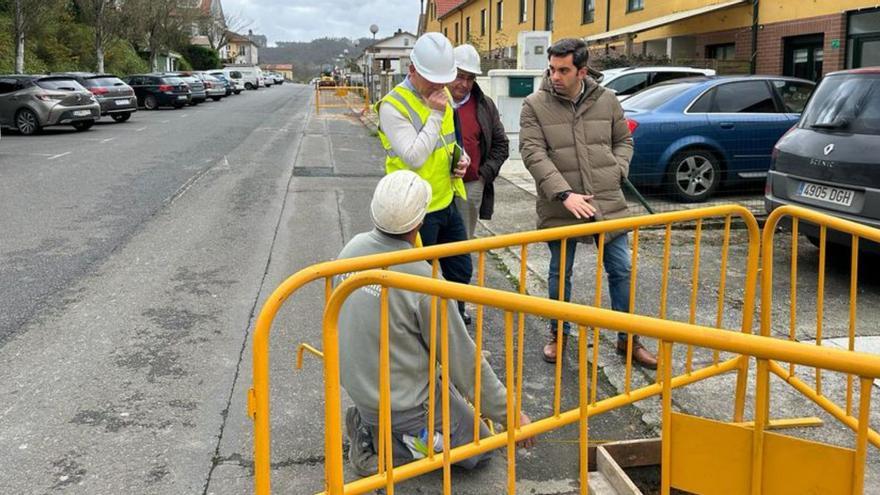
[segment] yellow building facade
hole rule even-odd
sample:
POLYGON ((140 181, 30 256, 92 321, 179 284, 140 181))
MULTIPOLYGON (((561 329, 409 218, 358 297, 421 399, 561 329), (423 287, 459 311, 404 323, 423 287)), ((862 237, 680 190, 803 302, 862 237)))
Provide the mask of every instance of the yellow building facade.
POLYGON ((462 1, 428 0, 424 14, 424 30, 444 33, 455 45, 470 42, 482 52, 506 56, 514 55, 518 34, 523 31, 550 31, 553 40, 569 37, 584 38, 593 50, 669 57, 673 60, 737 60, 753 65, 756 73, 783 74, 815 79, 832 70, 847 68, 880 65, 880 10, 874 0, 762 0, 756 3, 751 0, 466 0, 462 1))

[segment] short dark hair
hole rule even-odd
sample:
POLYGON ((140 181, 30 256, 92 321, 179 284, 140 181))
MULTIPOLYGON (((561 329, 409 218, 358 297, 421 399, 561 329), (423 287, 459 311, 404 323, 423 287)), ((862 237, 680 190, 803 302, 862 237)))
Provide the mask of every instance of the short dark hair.
POLYGON ((574 38, 565 38, 554 43, 547 51, 549 60, 550 57, 565 57, 569 55, 573 55, 573 64, 578 69, 586 67, 589 58, 589 54, 586 43, 582 40, 574 38))

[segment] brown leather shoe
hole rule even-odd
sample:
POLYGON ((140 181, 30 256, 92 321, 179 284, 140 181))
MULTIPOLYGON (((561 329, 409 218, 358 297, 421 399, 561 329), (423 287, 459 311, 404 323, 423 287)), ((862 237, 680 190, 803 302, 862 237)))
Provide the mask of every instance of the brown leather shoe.
MULTIPOLYGON (((633 341, 632 350, 632 361, 636 364, 648 369, 655 370, 657 369, 657 358, 652 354, 638 341, 633 341)), ((626 341, 618 341, 617 343, 616 350, 619 355, 626 355, 626 341)))
MULTIPOLYGON (((543 348, 543 360, 549 363, 556 363, 557 359, 557 333, 553 330, 550 334, 550 337, 547 344, 543 348)), ((563 333, 562 340, 562 350, 564 355, 565 348, 567 341, 567 336, 563 333)))

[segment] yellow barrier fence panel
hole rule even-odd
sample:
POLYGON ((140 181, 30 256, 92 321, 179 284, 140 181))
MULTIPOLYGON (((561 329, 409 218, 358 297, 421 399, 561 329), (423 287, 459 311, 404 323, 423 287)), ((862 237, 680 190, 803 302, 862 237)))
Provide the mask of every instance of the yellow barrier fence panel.
MULTIPOLYGON (((467 253, 484 253, 500 249, 516 249, 521 263, 518 291, 521 296, 526 293, 528 268, 527 261, 530 245, 601 235, 607 232, 623 230, 632 231, 633 241, 634 278, 638 276, 638 259, 645 246, 639 240, 647 228, 664 228, 665 265, 669 264, 667 247, 673 225, 682 225, 712 218, 723 219, 726 224, 724 246, 730 246, 729 238, 731 218, 737 218, 747 240, 739 273, 745 274, 741 284, 744 304, 739 315, 740 324, 733 331, 750 334, 754 308, 760 238, 757 222, 746 209, 732 204, 685 211, 614 220, 493 237, 318 264, 296 273, 283 282, 266 301, 257 319, 254 335, 254 384, 249 393, 250 414, 254 421, 255 490, 259 495, 270 493, 269 357, 268 346, 272 322, 284 302, 301 287, 317 279, 325 279, 325 295, 332 289, 331 279, 336 275, 392 266, 420 260, 432 262, 434 278, 439 276, 438 259, 448 256, 467 253)), ((634 388, 630 383, 632 361, 626 358, 627 392, 622 396, 605 399, 597 398, 595 382, 599 330, 611 328, 594 322, 586 325, 594 330, 594 344, 591 374, 587 373, 590 416, 661 393, 661 383, 634 388)), ((454 463, 468 455, 495 449, 507 443, 506 431, 501 438, 477 439, 475 449, 452 448, 442 459, 429 450, 427 458, 407 465, 393 468, 393 480, 400 480, 454 463)), ((326 410, 325 425, 339 425, 339 369, 331 363, 338 362, 338 350, 327 349, 337 336, 331 332, 323 332, 323 349, 305 349, 324 353, 326 410)), ((522 409, 523 356, 522 347, 526 317, 536 315, 521 308, 513 308, 519 319, 514 335, 517 348, 510 374, 513 378, 514 427, 519 426, 519 413, 522 409)), ((704 367, 671 379, 672 389, 735 370, 742 377, 747 369, 747 358, 736 357, 724 361, 714 360, 704 367)), ((326 491, 341 494, 342 473, 341 432, 331 428, 328 432, 325 458, 328 465, 326 491)), ((442 337, 443 329, 437 328, 436 319, 440 312, 436 307, 440 295, 432 295, 432 335, 428 430, 433 435, 436 401, 433 373, 438 350, 434 344, 434 337, 442 337)), ((555 406, 554 416, 557 423, 538 421, 524 427, 517 435, 547 431, 559 425, 580 421, 580 409, 562 412, 561 406, 555 406)), ((387 486, 389 479, 383 472, 381 479, 366 478, 355 483, 354 489, 374 489, 387 486)), ((577 322, 573 312, 543 317, 560 321, 577 322)), ((735 418, 744 401, 745 388, 737 388, 735 418)), ((720 286, 726 283, 727 256, 724 252, 720 286)), ((320 99, 323 109, 327 91, 315 89, 320 99)), ((554 398, 561 394, 561 376, 556 382, 554 398)), ((478 318, 483 312, 483 302, 471 301, 477 305, 478 318)), ((383 470, 393 466, 385 466, 388 455, 383 446, 383 470)), ((638 330, 626 328, 628 334, 640 334, 638 330)), ((635 291, 636 283, 633 279, 630 286, 631 293, 635 291)), ((719 314, 714 323, 720 327, 722 320, 719 314)), ((691 283, 703 283, 702 279, 691 278, 691 283)), ((721 313, 723 302, 722 295, 717 309, 721 313)), ((709 346, 716 355, 722 349, 709 346)), ((602 304, 597 297, 593 304, 602 304)))

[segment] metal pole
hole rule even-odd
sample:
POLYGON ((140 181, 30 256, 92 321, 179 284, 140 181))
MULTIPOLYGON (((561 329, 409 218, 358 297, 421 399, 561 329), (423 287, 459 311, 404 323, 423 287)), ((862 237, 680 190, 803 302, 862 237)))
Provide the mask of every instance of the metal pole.
POLYGON ((637 199, 645 208, 650 214, 654 214, 655 212, 650 206, 646 200, 635 187, 627 177, 622 177, 622 185, 630 192, 635 195, 637 199))

